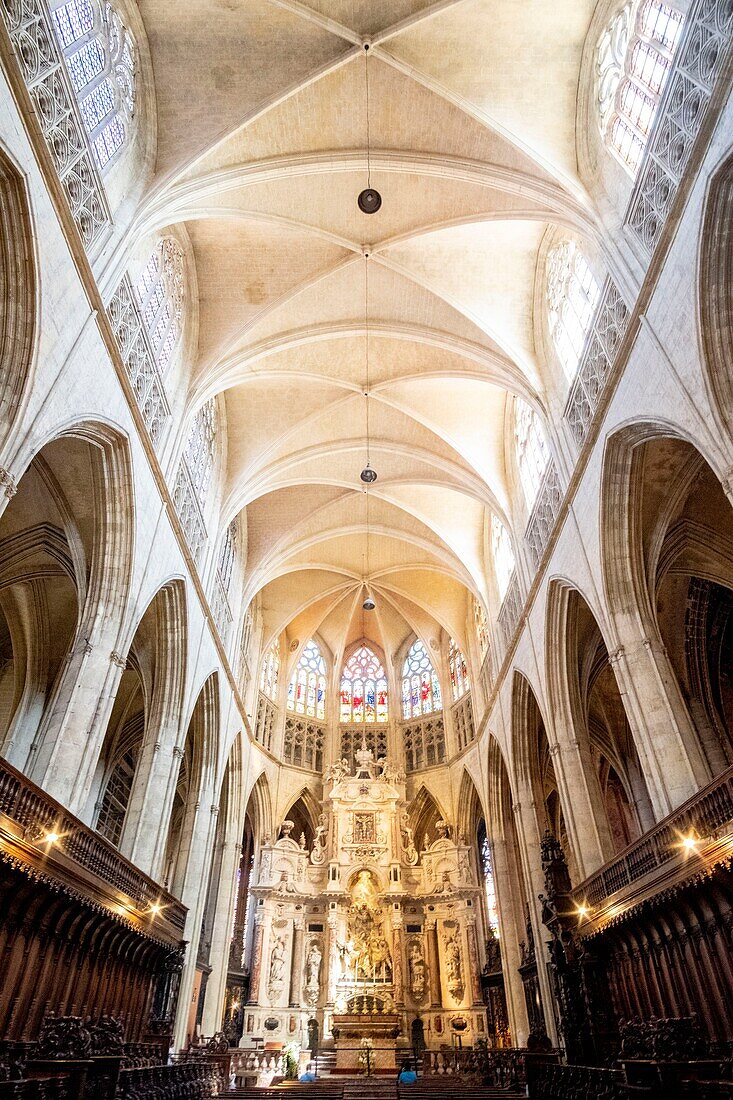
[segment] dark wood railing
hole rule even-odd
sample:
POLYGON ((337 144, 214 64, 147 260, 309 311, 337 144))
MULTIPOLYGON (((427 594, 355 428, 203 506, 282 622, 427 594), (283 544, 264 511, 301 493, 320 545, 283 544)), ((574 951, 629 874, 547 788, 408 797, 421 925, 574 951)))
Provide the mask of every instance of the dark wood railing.
POLYGON ((573 897, 579 906, 600 907, 614 895, 674 861, 682 859, 681 838, 687 836, 698 836, 702 842, 717 835, 733 822, 733 767, 731 767, 624 850, 619 855, 573 889, 573 897))
POLYGON ((532 1053, 523 1048, 513 1048, 495 1049, 484 1046, 459 1049, 425 1050, 422 1057, 422 1076, 429 1078, 463 1078, 478 1081, 485 1085, 506 1090, 524 1090, 535 1064, 558 1061, 558 1052, 532 1053))
POLYGON ((41 854, 68 859, 125 896, 119 901, 131 903, 136 921, 149 925, 151 934, 167 933, 167 938, 177 941, 182 937, 187 911, 185 906, 121 855, 113 845, 83 823, 4 760, 0 758, 0 814, 13 823, 7 831, 21 842, 35 846, 41 854), (43 840, 52 832, 60 838, 52 846, 43 840))

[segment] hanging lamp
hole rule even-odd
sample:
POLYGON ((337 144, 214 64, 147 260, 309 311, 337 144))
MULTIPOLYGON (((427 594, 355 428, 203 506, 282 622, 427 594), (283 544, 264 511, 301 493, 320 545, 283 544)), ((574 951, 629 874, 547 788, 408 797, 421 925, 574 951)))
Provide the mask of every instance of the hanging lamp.
POLYGON ((371 215, 377 213, 382 204, 381 194, 371 186, 370 143, 369 96, 369 82, 368 65, 370 45, 364 42, 365 60, 366 121, 367 139, 367 187, 360 192, 357 201, 359 209, 365 214, 371 215))

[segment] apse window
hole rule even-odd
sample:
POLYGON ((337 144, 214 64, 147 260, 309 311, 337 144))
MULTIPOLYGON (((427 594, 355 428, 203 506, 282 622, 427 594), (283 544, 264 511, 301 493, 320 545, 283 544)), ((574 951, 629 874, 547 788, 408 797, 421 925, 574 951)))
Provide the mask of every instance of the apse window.
POLYGON ((454 639, 450 637, 449 644, 449 671, 454 702, 458 700, 470 689, 470 682, 467 664, 462 651, 454 639))
POLYGON ((304 648, 290 682, 288 690, 287 709, 295 713, 315 718, 321 720, 325 720, 326 680, 326 668, 325 661, 316 642, 311 639, 304 648))
POLYGON ((410 648, 403 666, 402 695, 403 719, 407 720, 420 717, 442 709, 441 691, 439 681, 429 656, 422 642, 417 638, 410 648))
POLYGON ((616 13, 602 34, 596 51, 597 101, 600 127, 606 144, 632 177, 636 177, 680 39, 684 21, 684 15, 672 6, 656 0, 633 1, 616 13))
POLYGON ((340 722, 345 724, 384 723, 388 722, 388 688, 386 676, 382 664, 374 652, 367 645, 361 645, 350 656, 343 669, 340 691, 340 722))
POLYGON ((54 31, 66 65, 92 152, 100 170, 107 170, 124 147, 135 111, 136 79, 135 47, 131 35, 110 3, 99 4, 96 0, 68 0, 54 5, 52 0, 51 15, 54 31))

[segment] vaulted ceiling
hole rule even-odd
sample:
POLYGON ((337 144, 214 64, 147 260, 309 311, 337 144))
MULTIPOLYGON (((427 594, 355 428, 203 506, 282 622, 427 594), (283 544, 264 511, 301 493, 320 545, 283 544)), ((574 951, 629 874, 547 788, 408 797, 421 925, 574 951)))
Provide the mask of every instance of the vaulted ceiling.
POLYGON ((198 0, 182 11, 177 0, 140 0, 155 80, 158 154, 154 181, 136 222, 139 233, 182 223, 192 243, 199 304, 198 349, 191 380, 190 407, 221 393, 226 410, 227 446, 224 521, 241 512, 247 528, 246 595, 261 592, 268 636, 284 630, 301 640, 318 630, 337 656, 349 642, 366 633, 390 654, 412 630, 429 640, 443 628, 462 639, 471 594, 486 595, 485 528, 488 508, 512 523, 518 514, 507 474, 507 410, 515 393, 544 410, 552 377, 537 350, 533 310, 538 252, 549 226, 592 234, 596 218, 576 174, 576 100, 583 47, 594 5, 587 0, 198 0), (355 199, 366 183, 365 35, 368 43, 371 180, 384 199, 377 215, 362 214, 355 199), (359 476, 366 457, 365 283, 368 273, 371 462, 380 476, 366 498, 359 476), (364 621, 362 582, 375 589, 378 610, 364 621), (371 537, 367 562, 367 507, 371 537))

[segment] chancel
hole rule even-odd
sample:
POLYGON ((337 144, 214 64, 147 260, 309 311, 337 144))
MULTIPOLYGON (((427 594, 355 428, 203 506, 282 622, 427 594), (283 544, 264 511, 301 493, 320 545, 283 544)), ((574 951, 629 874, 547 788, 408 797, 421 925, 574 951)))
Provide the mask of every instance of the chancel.
POLYGON ((717 1100, 733 1092, 733 3, 725 0, 0 0, 0 1100, 206 1100, 214 1095, 366 1098, 523 1095, 533 1100, 717 1100))

